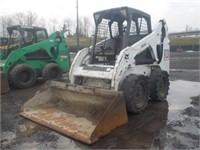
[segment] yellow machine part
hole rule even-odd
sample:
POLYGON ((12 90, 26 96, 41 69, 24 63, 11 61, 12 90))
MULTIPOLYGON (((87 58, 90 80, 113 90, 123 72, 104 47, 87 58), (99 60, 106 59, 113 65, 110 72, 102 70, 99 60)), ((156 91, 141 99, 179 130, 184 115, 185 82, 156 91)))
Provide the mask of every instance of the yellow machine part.
POLYGON ((1 94, 4 93, 6 93, 10 90, 8 80, 6 76, 3 72, 0 72, 0 77, 1 75, 0 79, 1 87, 1 94))
MULTIPOLYGON (((9 45, 4 45, 6 46, 0 46, 0 50, 7 50, 8 46, 9 45)), ((10 48, 16 47, 17 45, 15 42, 14 44, 10 44, 9 47, 10 48)))
POLYGON ((69 84, 53 81, 49 83, 48 89, 42 91, 38 91, 35 96, 25 103, 20 114, 24 117, 48 127, 57 131, 61 133, 69 136, 86 143, 90 144, 96 141, 101 137, 106 135, 113 129, 128 122, 126 108, 123 93, 114 91, 97 88, 69 84))

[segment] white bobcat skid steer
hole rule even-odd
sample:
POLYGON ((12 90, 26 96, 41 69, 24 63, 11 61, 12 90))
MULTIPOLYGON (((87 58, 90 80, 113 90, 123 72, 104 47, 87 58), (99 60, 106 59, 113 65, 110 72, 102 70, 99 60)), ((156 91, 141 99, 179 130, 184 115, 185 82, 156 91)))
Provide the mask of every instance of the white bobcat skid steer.
POLYGON ((126 110, 135 113, 139 113, 146 109, 149 98, 158 101, 164 101, 168 93, 169 85, 169 81, 168 77, 169 71, 169 48, 168 29, 164 20, 160 20, 152 32, 150 15, 135 9, 127 7, 122 7, 106 10, 94 13, 95 26, 96 26, 93 45, 78 52, 71 66, 69 74, 70 84, 52 81, 47 91, 40 92, 25 104, 21 113, 24 117, 28 118, 62 133, 87 143, 92 143, 96 141, 101 137, 107 134, 113 129, 120 125, 125 124, 128 120, 126 110))

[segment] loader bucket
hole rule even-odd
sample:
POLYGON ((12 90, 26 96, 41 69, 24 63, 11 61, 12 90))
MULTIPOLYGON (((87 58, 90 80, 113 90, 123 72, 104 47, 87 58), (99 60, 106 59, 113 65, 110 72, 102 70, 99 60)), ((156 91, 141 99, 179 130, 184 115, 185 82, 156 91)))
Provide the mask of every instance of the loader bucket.
POLYGON ((50 81, 49 85, 47 90, 43 90, 42 92, 38 91, 33 98, 26 102, 22 108, 22 112, 20 114, 24 117, 43 125, 55 130, 61 133, 69 136, 86 143, 90 144, 96 141, 101 137, 106 135, 113 129, 128 122, 127 115, 123 93, 119 92, 101 89, 77 85, 68 84, 54 81, 50 81))
POLYGON ((1 75, 0 79, 1 83, 0 81, 1 85, 1 94, 4 93, 6 93, 10 90, 7 77, 6 76, 3 72, 0 72, 0 77, 1 75))

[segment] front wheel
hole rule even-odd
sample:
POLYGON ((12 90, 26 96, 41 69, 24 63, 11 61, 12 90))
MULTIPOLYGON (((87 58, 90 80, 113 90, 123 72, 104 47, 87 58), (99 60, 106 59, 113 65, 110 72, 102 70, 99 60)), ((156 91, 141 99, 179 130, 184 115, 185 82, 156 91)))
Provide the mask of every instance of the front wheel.
POLYGON ((11 69, 11 71, 9 73, 9 82, 13 85, 18 88, 26 88, 30 87, 34 85, 37 78, 36 72, 33 68, 29 66, 24 64, 19 64, 21 65, 18 65, 11 69))
POLYGON ((122 84, 122 90, 124 94, 126 105, 128 112, 137 113, 139 113, 145 110, 147 106, 149 98, 149 89, 148 78, 142 75, 128 75, 124 80, 122 84))

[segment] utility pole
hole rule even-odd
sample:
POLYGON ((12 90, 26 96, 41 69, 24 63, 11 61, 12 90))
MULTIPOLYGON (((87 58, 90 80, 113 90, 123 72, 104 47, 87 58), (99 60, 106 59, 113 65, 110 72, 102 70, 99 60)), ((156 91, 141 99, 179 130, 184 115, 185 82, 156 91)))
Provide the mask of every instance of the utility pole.
POLYGON ((188 32, 188 25, 186 25, 186 32, 188 32))
POLYGON ((79 23, 78 10, 78 0, 76 0, 76 4, 77 18, 77 27, 76 31, 77 39, 77 53, 79 50, 79 23))

